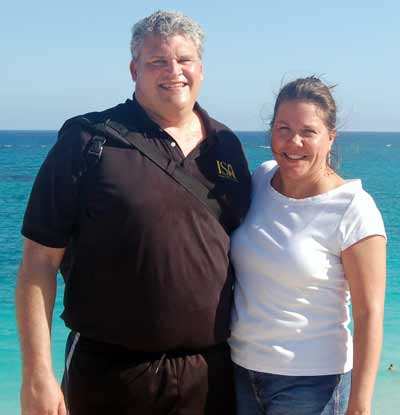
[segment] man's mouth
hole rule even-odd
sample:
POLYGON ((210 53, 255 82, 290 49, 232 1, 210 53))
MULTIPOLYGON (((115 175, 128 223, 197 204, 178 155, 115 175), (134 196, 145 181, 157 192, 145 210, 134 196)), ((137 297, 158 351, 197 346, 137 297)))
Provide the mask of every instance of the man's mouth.
POLYGON ((173 89, 177 89, 185 87, 188 84, 184 82, 167 82, 159 85, 161 88, 170 90, 173 89))

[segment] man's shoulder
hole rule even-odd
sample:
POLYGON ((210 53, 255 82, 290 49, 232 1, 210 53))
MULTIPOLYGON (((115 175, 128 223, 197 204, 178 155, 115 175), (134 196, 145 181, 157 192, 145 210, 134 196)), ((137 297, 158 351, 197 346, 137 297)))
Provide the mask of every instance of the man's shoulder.
POLYGON ((116 121, 124 125, 129 121, 130 126, 131 125, 135 124, 136 113, 133 109, 132 101, 128 100, 124 103, 122 103, 110 108, 100 111, 94 111, 78 115, 66 120, 60 130, 59 134, 72 129, 78 129, 82 130, 86 126, 100 124, 110 120, 116 121))
POLYGON ((212 117, 210 117, 207 113, 208 118, 208 122, 210 127, 218 133, 225 133, 233 136, 237 138, 236 134, 225 124, 219 121, 212 117))
POLYGON ((223 123, 211 117, 210 116, 208 121, 212 131, 214 131, 219 141, 223 146, 227 146, 237 148, 242 150, 242 146, 238 136, 233 130, 223 123))
POLYGON ((194 110, 199 113, 204 124, 205 124, 206 128, 210 132, 214 133, 220 138, 230 139, 230 141, 239 142, 239 140, 237 136, 228 126, 221 122, 210 116, 207 111, 203 108, 196 102, 194 110))

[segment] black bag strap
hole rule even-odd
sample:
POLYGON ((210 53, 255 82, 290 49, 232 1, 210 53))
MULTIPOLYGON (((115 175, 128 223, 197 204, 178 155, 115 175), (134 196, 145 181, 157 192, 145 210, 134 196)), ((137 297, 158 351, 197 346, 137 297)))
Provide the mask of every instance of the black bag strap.
POLYGON ((218 221, 220 220, 222 211, 220 202, 216 199, 211 197, 209 189, 197 179, 189 174, 182 168, 180 164, 165 156, 138 133, 132 132, 122 125, 116 122, 108 120, 105 124, 105 128, 106 132, 116 138, 124 139, 128 142, 156 165, 167 173, 174 180, 181 185, 211 211, 218 221))
POLYGON ((145 139, 140 133, 130 131, 120 123, 110 120, 103 123, 93 125, 88 119, 81 117, 80 124, 87 130, 93 134, 92 142, 87 154, 89 154, 91 148, 95 148, 95 157, 97 161, 101 158, 102 147, 105 143, 104 138, 110 138, 122 142, 130 147, 134 147, 142 154, 164 171, 174 180, 182 186, 211 211, 211 212, 219 222, 222 214, 221 202, 211 196, 210 191, 204 184, 194 177, 190 175, 176 162, 165 156, 145 139))

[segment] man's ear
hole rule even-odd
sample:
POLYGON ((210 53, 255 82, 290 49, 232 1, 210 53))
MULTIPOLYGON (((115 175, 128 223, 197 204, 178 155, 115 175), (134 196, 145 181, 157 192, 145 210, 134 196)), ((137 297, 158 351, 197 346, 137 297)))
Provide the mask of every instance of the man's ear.
POLYGON ((130 65, 130 71, 132 79, 136 82, 137 78, 137 62, 133 60, 131 60, 130 65))

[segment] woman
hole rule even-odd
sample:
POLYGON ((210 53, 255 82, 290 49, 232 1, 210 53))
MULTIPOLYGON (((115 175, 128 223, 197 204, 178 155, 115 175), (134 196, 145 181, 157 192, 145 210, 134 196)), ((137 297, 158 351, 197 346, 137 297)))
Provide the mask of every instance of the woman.
POLYGON ((314 76, 291 82, 282 88, 277 98, 271 123, 272 149, 275 160, 264 163, 253 173, 253 191, 251 207, 245 221, 233 235, 231 253, 237 277, 230 344, 235 365, 238 411, 239 415, 265 414, 270 415, 370 414, 373 389, 381 349, 385 282, 386 238, 381 216, 373 200, 362 188, 360 180, 343 180, 330 166, 330 153, 336 134, 336 106, 328 87, 314 76), (348 328, 350 294, 354 327, 354 341, 348 328))

